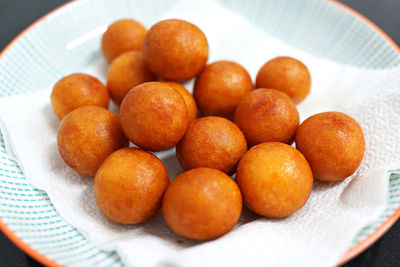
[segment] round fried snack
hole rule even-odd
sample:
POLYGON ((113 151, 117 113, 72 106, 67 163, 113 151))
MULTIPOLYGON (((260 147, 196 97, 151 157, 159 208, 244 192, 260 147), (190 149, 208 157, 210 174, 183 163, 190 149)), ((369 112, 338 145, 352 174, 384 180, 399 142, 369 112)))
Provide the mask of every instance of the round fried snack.
POLYGON ((253 86, 251 78, 247 70, 237 63, 230 61, 217 61, 205 67, 205 68, 197 78, 194 88, 194 96, 201 112, 203 115, 207 115, 221 116, 232 120, 235 108, 244 95, 253 90, 253 86))
POLYGON ((95 106, 85 106, 76 109, 70 113, 62 120, 58 130, 57 137, 58 148, 61 155, 65 162, 74 170, 81 174, 89 176, 94 176, 97 170, 106 157, 114 151, 123 147, 127 147, 129 143, 123 133, 117 116, 111 112, 103 108, 95 106))
POLYGON ((142 49, 145 61, 149 69, 158 76, 168 80, 178 81, 179 80, 186 80, 191 78, 198 74, 203 68, 208 58, 208 45, 207 40, 203 32, 196 26, 186 21, 177 19, 167 19, 159 22, 152 26, 148 32, 145 38, 142 49))
POLYGON ((340 181, 352 175, 358 168, 362 161, 365 151, 365 142, 363 132, 359 124, 352 117, 340 112, 324 112, 312 116, 305 120, 300 126, 296 134, 296 148, 300 150, 306 158, 310 165, 313 172, 314 178, 324 181, 340 181))
POLYGON ((286 144, 275 142, 267 142, 255 146, 248 151, 239 162, 236 175, 236 180, 242 193, 244 201, 247 207, 257 214, 272 218, 281 218, 286 217, 298 210, 305 204, 309 197, 312 189, 313 181, 312 171, 304 156, 296 149, 286 144))
POLYGON ((189 122, 191 122, 196 119, 197 115, 197 105, 193 96, 188 92, 184 86, 179 83, 175 82, 163 81, 161 82, 164 83, 170 86, 180 93, 184 99, 188 112, 188 116, 189 122))
POLYGON ((144 62, 143 57, 141 52, 137 51, 130 51, 122 54, 116 58, 110 65, 107 76, 107 86, 110 92, 111 96, 115 103, 120 105, 123 99, 130 90, 134 87, 142 83, 152 81, 156 79, 156 78, 147 68, 144 62))
POLYGON ((277 57, 264 64, 259 71, 256 78, 256 88, 272 88, 284 92, 290 96, 296 104, 300 103, 310 92, 311 84, 311 76, 307 67, 300 61, 296 59, 288 57, 277 57))
POLYGON ((295 105, 291 99, 284 93, 273 89, 256 89, 245 96, 239 103, 235 111, 235 122, 244 133, 247 141, 250 146, 256 145, 265 142, 283 142, 289 144, 293 142, 295 134, 299 124, 299 114, 295 105))
POLYGON ((109 104, 109 94, 107 88, 96 78, 90 75, 81 73, 74 73, 62 78, 54 85, 51 96, 51 103, 56 116, 61 120, 66 115, 75 109, 82 106, 93 105, 107 108, 109 104))
POLYGON ((188 122, 188 113, 184 99, 181 94, 171 87, 161 82, 148 82, 134 87, 126 96, 122 102, 120 110, 120 119, 122 128, 128 139, 138 146, 151 151, 158 151, 167 149, 173 147, 182 137, 186 130, 188 122))
POLYGON ((247 150, 247 145, 245 137, 240 129, 233 123, 225 118, 209 116, 200 118, 189 124, 188 128, 184 136, 179 142, 176 147, 176 154, 181 166, 186 170, 195 168, 204 167, 212 168, 220 170, 229 174, 233 174, 240 159, 247 150))
POLYGON ((224 173, 215 169, 203 168, 186 171, 171 182, 166 191, 163 199, 162 208, 164 217, 169 227, 176 233, 184 237, 199 240, 204 240, 216 238, 225 234, 231 230, 235 225, 240 217, 242 206, 242 199, 240 191, 235 182, 228 176, 224 173))
POLYGON ((103 214, 110 219, 118 223, 125 224, 135 224, 143 222, 152 217, 160 208, 163 194, 169 183, 169 175, 163 163, 157 157, 150 153, 137 148, 125 148, 116 151, 109 155, 102 164, 96 173, 94 180, 94 196, 98 207, 103 214))
POLYGON ((142 45, 147 31, 143 25, 137 21, 132 19, 123 19, 113 22, 104 33, 101 42, 101 46, 102 52, 104 56, 108 63, 112 62, 114 58, 125 52, 134 50, 139 51, 142 49, 142 45))

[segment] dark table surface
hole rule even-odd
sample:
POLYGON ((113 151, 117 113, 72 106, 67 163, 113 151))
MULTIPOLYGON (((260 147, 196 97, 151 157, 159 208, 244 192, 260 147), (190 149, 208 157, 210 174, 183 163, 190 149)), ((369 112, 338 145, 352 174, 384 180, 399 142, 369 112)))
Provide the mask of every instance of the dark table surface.
MULTIPOLYGON (((19 33, 25 28, 44 14, 67 1, 63 0, 0 0, 0 51, 19 33)), ((400 0, 342 0, 340 1, 348 5, 363 14, 384 30, 396 43, 400 45, 400 0)), ((400 221, 398 221, 390 230, 368 249, 351 261, 344 265, 345 267, 372 266, 377 267, 394 266, 400 266, 400 221)), ((26 255, 19 249, 0 232, 0 266, 42 266, 26 255)))

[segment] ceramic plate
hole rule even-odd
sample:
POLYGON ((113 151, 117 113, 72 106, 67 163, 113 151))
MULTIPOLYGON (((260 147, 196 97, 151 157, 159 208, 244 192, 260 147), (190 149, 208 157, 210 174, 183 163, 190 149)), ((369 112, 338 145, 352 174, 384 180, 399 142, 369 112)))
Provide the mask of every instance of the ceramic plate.
MULTIPOLYGON (((106 26, 120 17, 145 18, 139 20, 148 25, 175 1, 105 0, 84 0, 69 2, 40 19, 24 31, 8 45, 0 55, 0 98, 22 94, 52 85, 62 76, 86 67, 100 59, 99 39, 106 26)), ((375 25, 351 9, 337 2, 312 0, 289 1, 257 0, 252 1, 232 0, 218 0, 229 8, 239 13, 271 35, 293 46, 316 56, 329 58, 334 61, 362 68, 379 69, 390 68, 400 64, 400 50, 390 38, 375 25), (265 22, 267 18, 278 15, 282 18, 265 22)), ((24 251, 45 265, 70 265, 91 266, 99 264, 120 266, 124 265, 117 253, 101 251, 95 247, 81 234, 60 217, 46 193, 30 186, 19 167, 7 154, 3 139, 0 132, 0 226, 3 232, 24 251)), ((340 259, 342 263, 357 255, 375 241, 396 221, 400 214, 398 207, 400 203, 400 176, 392 174, 390 178, 388 208, 373 222, 360 231, 353 241, 353 247, 340 259)))

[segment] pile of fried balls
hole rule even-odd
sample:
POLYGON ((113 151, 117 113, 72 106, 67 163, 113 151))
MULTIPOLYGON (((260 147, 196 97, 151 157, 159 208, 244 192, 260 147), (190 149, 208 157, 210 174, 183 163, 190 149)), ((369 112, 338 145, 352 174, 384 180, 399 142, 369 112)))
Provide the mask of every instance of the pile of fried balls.
POLYGON ((166 223, 177 235, 198 240, 214 239, 230 231, 238 221, 244 204, 254 213, 270 218, 284 218, 299 210, 307 201, 312 190, 314 178, 321 181, 340 181, 352 175, 362 162, 365 150, 365 143, 362 129, 354 119, 342 112, 326 112, 313 115, 300 124, 299 115, 296 105, 305 99, 310 92, 311 78, 307 67, 297 59, 286 57, 277 57, 265 63, 258 72, 255 85, 246 69, 238 63, 226 60, 207 64, 209 49, 205 34, 196 26, 184 20, 170 19, 158 22, 148 30, 134 19, 122 19, 111 24, 102 36, 101 47, 105 59, 109 64, 106 85, 90 74, 76 73, 62 78, 55 84, 51 96, 51 101, 55 114, 61 121, 57 135, 58 149, 66 164, 80 174, 94 177, 94 197, 100 211, 111 220, 123 224, 143 223, 157 213, 161 207, 166 223), (162 161, 151 153, 175 147, 178 162, 185 171, 170 182, 170 177, 162 161), (185 81, 195 77, 193 95, 177 81, 185 81), (107 109, 110 97, 120 108, 119 117, 107 109), (235 181, 229 176, 236 173, 235 181), (129 147, 129 141, 136 146, 129 147), (290 146, 295 141, 296 148, 290 146))

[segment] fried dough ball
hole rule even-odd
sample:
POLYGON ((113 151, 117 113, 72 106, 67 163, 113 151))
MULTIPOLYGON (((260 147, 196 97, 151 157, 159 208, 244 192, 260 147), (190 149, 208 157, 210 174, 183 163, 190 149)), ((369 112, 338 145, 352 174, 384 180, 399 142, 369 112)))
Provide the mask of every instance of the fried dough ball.
POLYGON ((57 137, 58 148, 61 155, 65 162, 74 170, 81 174, 89 176, 94 176, 97 170, 106 157, 114 151, 123 147, 127 147, 129 143, 123 133, 117 116, 111 112, 103 108, 95 106, 85 106, 76 109, 68 114, 61 122, 58 130, 57 137))
POLYGON ((163 163, 157 157, 150 153, 137 148, 125 148, 116 151, 109 155, 102 164, 96 173, 94 181, 94 196, 98 207, 105 216, 114 221, 123 224, 135 224, 143 222, 152 217, 160 208, 163 194, 169 183, 169 175, 163 163))
POLYGON ((341 112, 324 112, 312 116, 305 120, 300 126, 296 134, 296 148, 300 150, 306 158, 310 165, 313 172, 314 178, 324 181, 340 181, 352 175, 359 167, 363 159, 365 151, 365 142, 362 129, 358 123, 351 117, 341 112))
POLYGON ((107 76, 107 86, 110 92, 111 96, 115 103, 120 105, 123 99, 130 90, 134 87, 142 83, 152 81, 156 79, 156 78, 147 68, 144 62, 143 57, 141 52, 137 51, 130 51, 122 54, 116 58, 110 65, 107 76))
POLYGON ((182 137, 186 130, 188 122, 188 113, 184 99, 181 94, 171 87, 161 82, 148 82, 134 87, 126 96, 122 102, 120 110, 120 119, 122 128, 125 134, 134 144, 147 150, 156 151, 164 150, 173 147, 182 137))
POLYGON ((235 111, 235 122, 244 133, 247 141, 250 146, 256 145, 265 142, 283 142, 289 144, 293 142, 294 136, 299 124, 299 114, 295 105, 291 99, 284 93, 273 89, 256 89, 245 96, 239 103, 235 111))
POLYGON ((101 42, 101 46, 102 52, 107 62, 110 63, 112 62, 114 58, 125 52, 134 50, 139 51, 142 49, 142 45, 147 31, 143 25, 137 21, 132 19, 123 19, 113 22, 104 33, 101 42))
POLYGON ((225 234, 231 230, 235 225, 240 217, 242 206, 242 199, 240 191, 235 182, 228 176, 219 170, 206 168, 197 168, 186 172, 180 175, 170 183, 166 191, 163 199, 162 208, 164 217, 169 227, 176 233, 184 237, 199 240, 204 240, 216 238, 225 234))
POLYGON ((71 111, 82 106, 93 105, 107 108, 109 103, 109 94, 107 88, 96 78, 90 75, 81 73, 73 73, 62 78, 54 85, 51 97, 51 104, 56 115, 60 120, 71 111))
POLYGON ((195 76, 202 70, 208 58, 208 45, 207 40, 203 32, 196 26, 186 21, 177 19, 167 19, 159 22, 152 26, 148 32, 145 38, 142 49, 145 61, 149 69, 158 76, 168 80, 186 80, 195 76))
POLYGON ((307 67, 299 60, 289 57, 277 57, 264 64, 259 71, 256 78, 256 88, 272 88, 283 92, 289 95, 293 100, 297 104, 304 100, 305 97, 310 93, 311 83, 311 76, 307 67))
POLYGON ((194 98, 184 86, 179 83, 175 82, 164 81, 162 82, 170 86, 180 93, 184 99, 188 112, 188 116, 189 122, 191 122, 196 119, 197 115, 197 105, 194 98))
POLYGON ((196 79, 194 90, 194 95, 200 110, 203 115, 212 115, 225 117, 231 119, 233 116, 235 108, 244 95, 253 90, 253 86, 251 78, 247 70, 237 63, 230 61, 217 61, 205 67, 205 68, 196 79))
POLYGON ((236 176, 236 180, 242 193, 244 202, 249 209, 260 215, 272 218, 281 218, 286 217, 298 210, 305 204, 311 193, 313 182, 312 172, 308 163, 304 156, 296 149, 286 144, 275 142, 267 142, 255 146, 248 151, 239 162, 236 176))
POLYGON ((176 147, 176 154, 182 168, 187 170, 190 169, 202 167, 214 168, 230 174, 234 173, 237 164, 240 159, 247 150, 247 145, 245 137, 240 129, 233 123, 225 118, 209 116, 200 118, 190 124, 184 136, 176 147))

